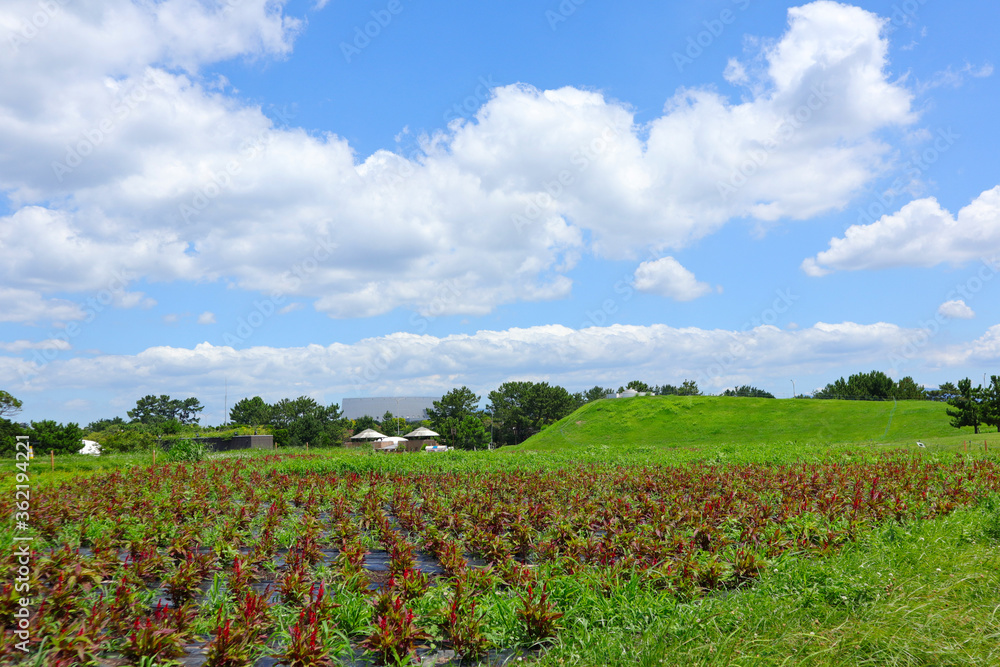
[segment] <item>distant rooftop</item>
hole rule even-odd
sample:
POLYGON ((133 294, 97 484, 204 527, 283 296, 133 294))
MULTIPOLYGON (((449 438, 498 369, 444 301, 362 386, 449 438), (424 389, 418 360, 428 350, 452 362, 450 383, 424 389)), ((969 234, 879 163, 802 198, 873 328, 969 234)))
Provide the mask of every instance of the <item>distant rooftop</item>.
POLYGON ((344 398, 342 405, 343 416, 350 419, 356 419, 367 415, 379 421, 388 411, 396 417, 401 417, 409 421, 420 421, 428 418, 427 410, 433 408, 433 402, 442 400, 440 395, 431 397, 382 397, 360 398, 344 398))

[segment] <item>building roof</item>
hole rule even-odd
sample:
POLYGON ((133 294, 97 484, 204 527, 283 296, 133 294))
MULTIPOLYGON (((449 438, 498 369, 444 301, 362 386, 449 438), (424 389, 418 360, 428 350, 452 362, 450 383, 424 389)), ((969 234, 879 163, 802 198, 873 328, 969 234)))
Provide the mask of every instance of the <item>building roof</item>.
POLYGON ((342 404, 342 412, 344 417, 350 419, 357 419, 366 415, 380 421, 387 411, 395 417, 401 417, 409 421, 419 421, 428 418, 427 410, 433 408, 433 403, 440 400, 441 396, 427 397, 414 397, 381 397, 359 398, 344 398, 342 404))

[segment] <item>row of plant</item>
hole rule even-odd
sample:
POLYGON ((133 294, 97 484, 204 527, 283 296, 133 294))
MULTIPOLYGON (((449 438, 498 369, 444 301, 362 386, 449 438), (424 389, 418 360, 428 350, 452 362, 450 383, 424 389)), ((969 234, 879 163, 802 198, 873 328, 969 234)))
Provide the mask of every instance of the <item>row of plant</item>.
MULTIPOLYGON (((608 595, 627 582, 687 600, 709 591, 750 585, 774 559, 786 553, 825 554, 881 522, 901 523, 946 514, 1000 488, 1000 466, 989 460, 927 460, 898 453, 874 458, 778 466, 697 464, 681 467, 578 466, 570 469, 399 473, 282 471, 277 456, 120 470, 41 489, 32 498, 28 522, 37 536, 27 586, 34 598, 31 653, 51 665, 87 664, 101 659, 136 664, 201 654, 205 665, 248 665, 267 654, 287 665, 322 665, 365 651, 380 663, 406 662, 419 647, 445 648, 470 658, 494 649, 538 646, 557 634, 564 620, 554 591, 568 578, 608 595)), ((0 652, 8 660, 17 655, 14 616, 22 595, 9 576, 0 592, 0 616, 5 626, 0 652)), ((17 507, 0 507, 4 526, 16 519, 17 507)), ((15 557, 3 564, 12 575, 19 570, 15 557)))

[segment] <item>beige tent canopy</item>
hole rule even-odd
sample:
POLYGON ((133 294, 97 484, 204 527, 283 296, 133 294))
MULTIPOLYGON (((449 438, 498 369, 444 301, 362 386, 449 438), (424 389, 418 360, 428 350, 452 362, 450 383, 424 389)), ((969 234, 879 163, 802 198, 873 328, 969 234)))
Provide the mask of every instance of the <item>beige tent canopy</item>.
POLYGON ((423 439, 437 437, 441 435, 425 427, 420 427, 409 433, 405 434, 405 437, 409 439, 423 439))
POLYGON ((375 440, 388 437, 372 429, 366 429, 352 436, 350 440, 375 440))

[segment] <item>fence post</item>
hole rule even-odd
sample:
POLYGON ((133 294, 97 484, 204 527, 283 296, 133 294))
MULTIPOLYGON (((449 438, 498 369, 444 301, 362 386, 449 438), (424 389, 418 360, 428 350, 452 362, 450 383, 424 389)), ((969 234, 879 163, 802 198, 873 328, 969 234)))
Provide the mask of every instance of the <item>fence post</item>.
POLYGON ((50 471, 54 472, 54 450, 50 450, 50 471))

